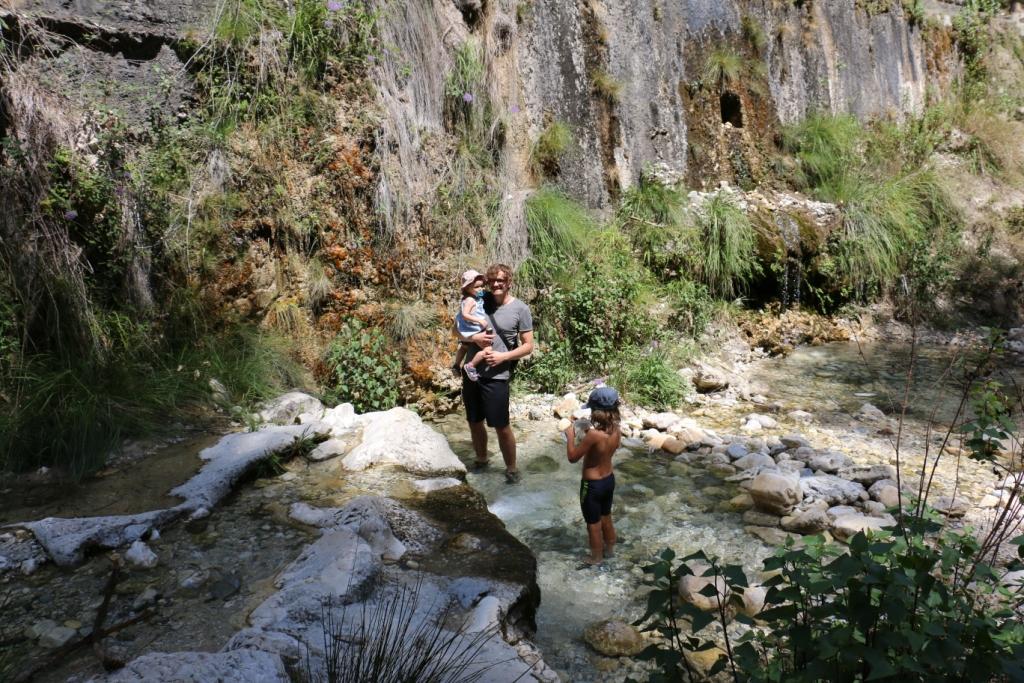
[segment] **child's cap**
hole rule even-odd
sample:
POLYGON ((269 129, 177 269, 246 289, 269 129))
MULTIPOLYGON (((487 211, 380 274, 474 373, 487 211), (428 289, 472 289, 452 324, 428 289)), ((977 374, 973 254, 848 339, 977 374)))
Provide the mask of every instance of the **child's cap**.
POLYGON ((461 277, 461 290, 472 284, 478 279, 485 279, 483 274, 473 269, 471 269, 464 272, 461 277))
POLYGON ((618 393, 614 388, 607 386, 601 386, 593 390, 590 394, 587 402, 584 407, 592 409, 603 410, 612 410, 618 407, 620 398, 618 393))

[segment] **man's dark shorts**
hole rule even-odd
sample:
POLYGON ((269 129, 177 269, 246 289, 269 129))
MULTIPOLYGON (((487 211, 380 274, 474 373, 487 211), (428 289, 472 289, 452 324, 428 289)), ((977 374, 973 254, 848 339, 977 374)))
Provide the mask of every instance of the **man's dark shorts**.
POLYGON ((509 410, 510 393, 508 381, 482 378, 475 383, 464 377, 462 394, 468 423, 476 423, 486 420, 487 426, 494 428, 501 428, 510 425, 509 410))

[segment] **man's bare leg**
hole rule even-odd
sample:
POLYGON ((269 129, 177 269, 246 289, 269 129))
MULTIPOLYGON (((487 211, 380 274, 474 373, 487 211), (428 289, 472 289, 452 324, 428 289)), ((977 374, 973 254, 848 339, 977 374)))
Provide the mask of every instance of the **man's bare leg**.
POLYGON ((588 537, 588 541, 590 549, 590 556, 585 562, 592 565, 600 564, 603 559, 603 549, 602 530, 603 526, 602 522, 591 524, 587 524, 588 537))
POLYGON ((485 465, 488 461, 487 447, 488 437, 486 427, 484 421, 478 422, 470 422, 468 423, 471 434, 472 443, 475 454, 475 462, 479 465, 485 465))
POLYGON ((510 425, 495 429, 497 436, 500 450, 506 467, 506 471, 513 473, 517 471, 517 456, 515 435, 510 425))
POLYGON ((606 515, 601 517, 600 525, 605 557, 614 557, 614 547, 617 540, 617 536, 613 524, 611 515, 606 515))

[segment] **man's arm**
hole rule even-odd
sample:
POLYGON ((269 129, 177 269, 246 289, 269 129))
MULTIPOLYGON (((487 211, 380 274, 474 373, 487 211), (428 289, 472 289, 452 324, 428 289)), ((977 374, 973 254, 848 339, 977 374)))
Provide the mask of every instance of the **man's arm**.
POLYGON ((502 352, 496 351, 492 348, 488 348, 485 352, 485 360, 489 366, 494 366, 504 362, 519 359, 528 356, 532 351, 534 347, 533 338, 533 330, 520 332, 519 337, 520 343, 514 350, 502 352))

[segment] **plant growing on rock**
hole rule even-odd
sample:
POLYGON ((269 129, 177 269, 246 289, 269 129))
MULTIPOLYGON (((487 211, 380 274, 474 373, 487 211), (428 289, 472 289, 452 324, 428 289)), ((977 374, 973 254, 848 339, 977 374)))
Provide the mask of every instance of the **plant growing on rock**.
POLYGON ((535 192, 525 203, 525 218, 530 256, 519 268, 517 276, 525 285, 536 287, 548 286, 565 278, 572 273, 583 257, 585 240, 598 231, 597 223, 584 208, 555 188, 545 187, 535 192))
POLYGON ((616 78, 606 71, 602 70, 596 70, 591 76, 591 80, 593 87, 595 93, 610 104, 614 104, 618 102, 622 91, 622 85, 616 78))
POLYGON ((616 224, 629 238, 633 248, 647 268, 657 275, 670 276, 681 269, 685 255, 684 244, 685 199, 680 191, 643 175, 639 182, 625 191, 616 216, 616 224))
POLYGON ((739 293, 757 270, 755 233, 747 215, 727 193, 719 192, 693 211, 690 232, 689 263, 694 276, 708 287, 714 296, 731 298, 739 293))
POLYGON ((398 381, 402 365, 392 346, 379 329, 366 327, 359 320, 348 323, 329 346, 325 360, 329 372, 326 393, 333 402, 350 402, 359 413, 390 409, 397 404, 399 396, 398 381))
POLYGON ((560 171, 560 160, 571 148, 573 144, 573 132, 565 122, 555 119, 547 124, 531 147, 530 156, 530 165, 535 175, 541 177, 546 176, 553 177, 558 175, 560 171))

